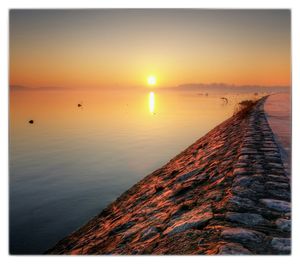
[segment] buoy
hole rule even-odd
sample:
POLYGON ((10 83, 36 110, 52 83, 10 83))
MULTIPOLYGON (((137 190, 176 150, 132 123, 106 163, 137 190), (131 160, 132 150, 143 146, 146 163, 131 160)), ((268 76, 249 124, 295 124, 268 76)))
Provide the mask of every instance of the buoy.
POLYGON ((34 123, 34 120, 29 120, 29 123, 32 124, 34 123))

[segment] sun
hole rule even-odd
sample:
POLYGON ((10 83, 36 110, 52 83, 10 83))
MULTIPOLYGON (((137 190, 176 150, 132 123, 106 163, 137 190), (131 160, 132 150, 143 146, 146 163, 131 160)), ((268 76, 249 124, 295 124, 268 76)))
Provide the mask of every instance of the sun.
POLYGON ((156 77, 152 75, 150 77, 149 75, 147 79, 148 85, 152 86, 156 84, 156 77))

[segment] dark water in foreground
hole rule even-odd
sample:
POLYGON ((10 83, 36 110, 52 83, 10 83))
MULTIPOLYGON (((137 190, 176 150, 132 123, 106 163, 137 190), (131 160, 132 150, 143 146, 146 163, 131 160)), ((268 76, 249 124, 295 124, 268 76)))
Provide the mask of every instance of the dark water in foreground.
POLYGON ((167 162, 174 156, 187 147, 218 124, 232 115, 235 104, 243 98, 249 98, 249 95, 238 96, 228 95, 229 103, 225 105, 220 98, 224 95, 202 96, 195 94, 165 93, 145 91, 137 93, 104 92, 12 92, 10 96, 10 242, 10 252, 14 254, 40 254, 59 240, 82 225, 139 180, 167 162), (29 124, 28 119, 34 119, 34 124, 29 124), (81 108, 77 106, 78 102, 82 104, 81 108))

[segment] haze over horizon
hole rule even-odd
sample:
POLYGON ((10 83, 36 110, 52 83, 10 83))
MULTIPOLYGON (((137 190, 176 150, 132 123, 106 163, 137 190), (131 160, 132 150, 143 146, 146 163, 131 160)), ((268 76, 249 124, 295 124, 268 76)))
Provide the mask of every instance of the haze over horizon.
POLYGON ((28 87, 62 87, 66 88, 120 86, 126 87, 135 86, 146 86, 146 78, 150 75, 156 75, 158 87, 167 87, 190 83, 224 83, 240 85, 290 86, 290 59, 291 53, 290 40, 290 10, 203 10, 199 9, 177 10, 150 9, 122 10, 100 9, 98 10, 10 10, 10 85, 20 85, 28 87))

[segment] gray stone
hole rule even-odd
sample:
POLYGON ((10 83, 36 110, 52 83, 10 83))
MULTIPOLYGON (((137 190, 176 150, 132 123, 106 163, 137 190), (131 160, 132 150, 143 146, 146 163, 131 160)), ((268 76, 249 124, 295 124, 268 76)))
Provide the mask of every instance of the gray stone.
POLYGON ((280 253, 282 253, 289 254, 291 250, 291 239, 289 238, 273 238, 271 242, 271 244, 272 248, 280 253))
POLYGON ((226 213, 226 218, 231 221, 241 223, 250 226, 254 226, 263 224, 267 223, 267 220, 260 215, 259 214, 249 213, 241 213, 230 212, 226 213))
POLYGON ((246 187, 250 185, 254 180, 251 176, 239 176, 241 177, 236 177, 233 181, 233 185, 236 186, 236 185, 241 186, 242 186, 246 187))
POLYGON ((247 249, 241 245, 237 243, 228 243, 219 247, 219 251, 218 254, 223 255, 251 255, 252 253, 247 249))
POLYGON ((287 189, 289 188, 289 184, 280 182, 269 181, 265 183, 267 190, 268 188, 272 189, 276 189, 279 188, 283 189, 287 189))
POLYGON ((289 220, 282 218, 278 218, 280 219, 277 219, 275 223, 278 229, 280 229, 282 231, 286 232, 290 232, 291 230, 291 220, 289 220))
POLYGON ((269 161, 268 166, 273 167, 277 169, 283 169, 283 167, 282 163, 278 163, 270 162, 269 161))
POLYGON ((244 147, 245 148, 242 148, 240 152, 241 154, 242 155, 251 154, 255 154, 258 152, 254 149, 252 149, 244 147))
POLYGON ((236 209, 234 210, 243 209, 252 209, 255 205, 253 201, 247 198, 243 198, 238 196, 234 196, 230 198, 228 202, 228 207, 231 209, 236 209))
POLYGON ((234 186, 232 189, 232 193, 236 195, 240 195, 238 196, 245 198, 250 198, 254 200, 258 197, 258 196, 257 192, 256 192, 248 187, 238 186, 234 186))
POLYGON ((268 193, 275 197, 277 199, 290 200, 290 194, 289 190, 283 189, 271 189, 267 191, 269 192, 268 193))
POLYGON ((244 244, 251 243, 262 243, 263 239, 264 241, 265 236, 263 233, 256 231, 243 228, 229 228, 222 231, 221 236, 226 239, 236 242, 244 244))
POLYGON ((285 212, 283 213, 290 212, 290 203, 286 201, 281 200, 269 199, 260 199, 260 202, 270 209, 275 210, 279 212, 285 212))
POLYGON ((289 183, 289 179, 284 175, 280 176, 276 175, 271 175, 271 174, 267 176, 269 180, 279 182, 289 183))

